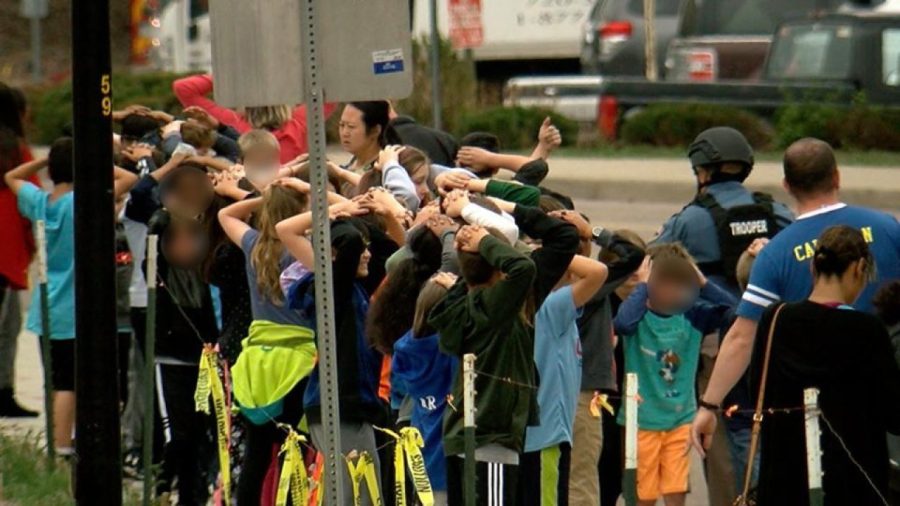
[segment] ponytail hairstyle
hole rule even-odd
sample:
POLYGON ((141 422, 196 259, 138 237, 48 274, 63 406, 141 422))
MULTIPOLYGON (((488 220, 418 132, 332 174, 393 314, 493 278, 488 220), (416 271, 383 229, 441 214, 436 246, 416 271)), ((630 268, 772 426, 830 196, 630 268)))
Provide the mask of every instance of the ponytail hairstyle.
POLYGON ((410 234, 409 247, 414 255, 400 262, 376 291, 366 319, 366 334, 370 342, 382 353, 392 353, 394 343, 413 327, 419 293, 426 281, 440 269, 442 248, 440 240, 425 226, 414 229, 410 234))
POLYGON ((412 334, 413 338, 420 338, 427 337, 436 333, 436 331, 427 321, 432 310, 446 295, 448 290, 430 278, 423 286, 417 298, 412 329, 412 334))
POLYGON ((259 236, 251 254, 251 264, 256 271, 257 285, 260 293, 268 298, 273 303, 280 305, 284 302, 284 296, 280 285, 281 261, 284 252, 284 248, 277 236, 275 229, 277 223, 302 212, 308 207, 308 199, 306 194, 300 193, 288 187, 277 185, 271 185, 263 194, 263 202, 262 207, 257 217, 257 227, 259 231, 259 236))
POLYGON ((876 273, 875 264, 869 248, 863 235, 859 230, 843 225, 838 225, 826 229, 817 240, 815 252, 812 263, 814 277, 831 276, 841 277, 853 264, 861 260, 865 260, 865 268, 870 280, 874 278, 876 273))

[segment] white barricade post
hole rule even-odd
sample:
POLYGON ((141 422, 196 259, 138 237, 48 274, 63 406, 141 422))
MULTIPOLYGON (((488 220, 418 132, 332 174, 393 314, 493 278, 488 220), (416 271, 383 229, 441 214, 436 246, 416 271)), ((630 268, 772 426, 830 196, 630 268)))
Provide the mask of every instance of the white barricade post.
POLYGON ((52 467, 56 454, 54 440, 53 394, 52 379, 52 362, 50 346, 51 328, 49 312, 46 237, 45 224, 44 220, 36 220, 35 229, 37 251, 39 290, 41 317, 41 334, 40 342, 42 353, 44 388, 44 403, 47 452, 48 459, 52 467))
POLYGON ((819 420, 820 413, 818 405, 819 390, 815 388, 806 388, 804 392, 805 433, 807 457, 808 485, 809 490, 810 506, 822 506, 824 502, 824 493, 822 487, 822 478, 823 474, 821 457, 822 453, 820 443, 821 434, 819 420))
POLYGON ((464 418, 464 428, 465 460, 464 468, 465 484, 465 506, 476 506, 476 491, 475 487, 476 477, 475 444, 475 397, 476 393, 475 388, 475 364, 476 356, 470 353, 463 356, 463 384, 464 396, 463 400, 464 418))
POLYGON ((153 473, 152 469, 155 404, 155 369, 156 311, 157 285, 158 238, 157 234, 150 234, 147 239, 146 257, 147 261, 146 275, 147 293, 146 331, 143 353, 144 357, 143 386, 143 439, 142 445, 143 471, 143 506, 149 506, 153 500, 153 473))
POLYGON ((637 502, 637 481, 636 477, 637 469, 638 418, 638 377, 636 373, 627 373, 625 380, 625 464, 623 474, 623 493, 627 506, 635 506, 637 502))

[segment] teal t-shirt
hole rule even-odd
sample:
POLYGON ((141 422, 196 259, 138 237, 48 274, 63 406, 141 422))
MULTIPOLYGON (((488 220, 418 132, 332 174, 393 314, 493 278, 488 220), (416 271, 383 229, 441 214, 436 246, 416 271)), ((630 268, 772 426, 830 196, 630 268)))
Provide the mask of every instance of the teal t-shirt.
MULTIPOLYGON (((50 311, 50 339, 73 339, 75 335, 74 254, 74 193, 70 192, 51 202, 50 195, 31 183, 26 183, 17 194, 18 208, 21 214, 34 224, 38 220, 44 220, 45 226, 47 257, 48 291, 48 300, 50 311)), ((40 291, 34 286, 27 318, 26 329, 39 335, 43 333, 41 323, 40 291)))
MULTIPOLYGON (((643 430, 669 430, 691 422, 696 410, 695 389, 694 383, 699 359, 702 335, 685 315, 662 316, 648 310, 638 324, 636 332, 632 335, 622 336, 625 359, 625 369, 627 373, 637 373, 639 380, 639 393, 642 399, 638 409, 638 425, 643 430)), ((624 410, 620 410, 618 422, 624 424, 624 410)))

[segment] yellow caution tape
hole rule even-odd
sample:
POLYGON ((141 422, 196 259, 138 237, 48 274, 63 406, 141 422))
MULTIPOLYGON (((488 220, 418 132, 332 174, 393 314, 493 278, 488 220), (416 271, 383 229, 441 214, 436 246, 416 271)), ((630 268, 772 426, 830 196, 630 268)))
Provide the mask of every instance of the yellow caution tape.
POLYGON ((591 415, 596 418, 601 418, 601 408, 606 410, 610 415, 614 416, 615 412, 613 406, 608 401, 608 395, 595 392, 589 407, 591 415))
POLYGON ((198 380, 194 396, 196 410, 210 415, 209 400, 211 395, 216 419, 219 461, 225 504, 231 504, 230 497, 230 457, 229 452, 230 414, 226 404, 224 389, 218 373, 218 355, 211 345, 206 345, 200 358, 198 380))
POLYGON ((358 459, 355 465, 351 460, 356 456, 355 452, 346 458, 348 468, 352 486, 355 506, 360 506, 361 502, 360 483, 365 479, 371 502, 376 506, 380 506, 382 502, 380 495, 379 486, 374 464, 374 460, 370 454, 364 451, 358 454, 358 459))
POLYGON ((421 449, 424 445, 424 440, 418 429, 414 427, 407 427, 400 429, 399 434, 391 430, 375 427, 379 430, 396 439, 394 464, 395 468, 395 492, 396 504, 406 505, 406 466, 409 468, 417 495, 423 506, 434 506, 434 497, 421 449))
POLYGON ((276 506, 283 506, 287 505, 289 491, 294 505, 302 506, 307 504, 309 492, 307 474, 299 443, 306 441, 304 437, 289 427, 289 432, 281 449, 280 453, 284 454, 284 460, 279 478, 276 500, 276 506))

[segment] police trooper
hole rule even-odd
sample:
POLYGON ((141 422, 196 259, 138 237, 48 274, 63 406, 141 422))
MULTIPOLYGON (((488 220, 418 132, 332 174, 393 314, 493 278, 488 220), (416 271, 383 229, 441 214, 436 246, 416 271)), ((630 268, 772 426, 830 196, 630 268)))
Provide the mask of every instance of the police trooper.
POLYGON ((793 216, 787 206, 774 201, 770 195, 748 190, 743 184, 754 166, 754 151, 742 133, 730 127, 714 127, 700 133, 689 147, 688 154, 697 182, 697 195, 690 203, 666 222, 654 242, 663 243, 680 241, 694 258, 705 275, 724 283, 726 287, 739 294, 734 275, 737 261, 743 251, 757 238, 770 238, 793 221, 793 216))

